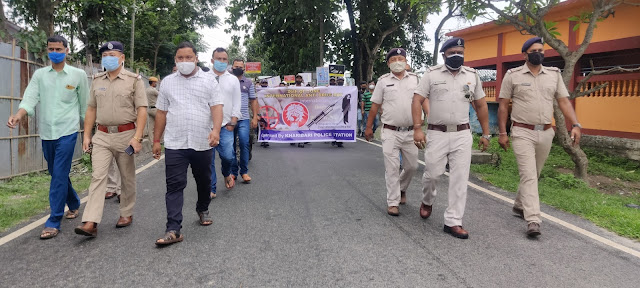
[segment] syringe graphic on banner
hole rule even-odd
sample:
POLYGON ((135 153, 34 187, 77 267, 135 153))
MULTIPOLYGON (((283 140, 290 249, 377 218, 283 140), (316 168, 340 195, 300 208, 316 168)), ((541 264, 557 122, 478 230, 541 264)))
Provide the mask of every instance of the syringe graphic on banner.
MULTIPOLYGON (((315 117, 314 117, 312 121, 307 124, 307 127, 310 128, 314 125, 320 122, 321 120, 332 112, 334 108, 337 104, 345 101, 345 99, 350 99, 350 94, 348 94, 341 100, 339 100, 323 109, 323 111, 315 117)), ((343 104, 343 108, 344 110, 344 106, 343 104)))

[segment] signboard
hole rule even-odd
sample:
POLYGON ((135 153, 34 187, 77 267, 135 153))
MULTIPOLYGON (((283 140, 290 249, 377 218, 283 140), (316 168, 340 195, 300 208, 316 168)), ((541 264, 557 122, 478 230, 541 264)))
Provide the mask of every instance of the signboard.
POLYGON ((254 73, 258 74, 261 73, 261 62, 246 62, 245 67, 245 73, 250 74, 254 73))
POLYGON ((293 143, 304 142, 327 142, 331 141, 356 142, 355 138, 357 119, 357 102, 358 94, 356 86, 302 87, 289 86, 291 87, 267 88, 258 89, 257 94, 261 117, 258 138, 259 142, 293 143))
POLYGON ((268 78, 268 87, 278 87, 281 82, 281 80, 279 76, 273 76, 275 77, 268 78))
POLYGON ((317 86, 328 86, 329 84, 329 67, 318 67, 316 68, 317 86))
POLYGON ((293 83, 295 83, 295 75, 285 75, 284 77, 284 81, 290 84, 293 83))
POLYGON ((329 65, 329 76, 336 77, 344 77, 345 70, 345 66, 343 65, 329 65))

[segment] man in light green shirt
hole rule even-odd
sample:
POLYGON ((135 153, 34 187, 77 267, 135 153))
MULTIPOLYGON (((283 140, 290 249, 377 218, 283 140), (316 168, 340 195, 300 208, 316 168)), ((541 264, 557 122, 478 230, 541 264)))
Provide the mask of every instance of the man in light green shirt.
POLYGON ((58 235, 62 218, 72 219, 77 217, 80 204, 80 200, 70 181, 69 175, 80 122, 84 117, 86 111, 89 94, 88 80, 85 71, 65 64, 65 59, 68 52, 67 41, 63 37, 56 35, 47 39, 47 47, 52 65, 37 70, 34 74, 25 91, 17 113, 8 118, 7 127, 16 128, 21 120, 27 113, 30 117, 34 114, 36 105, 40 103, 38 114, 39 135, 42 140, 42 150, 48 165, 48 171, 52 177, 50 186, 49 197, 51 213, 40 236, 41 239, 49 239, 58 235), (65 204, 69 207, 69 211, 64 215, 65 204))

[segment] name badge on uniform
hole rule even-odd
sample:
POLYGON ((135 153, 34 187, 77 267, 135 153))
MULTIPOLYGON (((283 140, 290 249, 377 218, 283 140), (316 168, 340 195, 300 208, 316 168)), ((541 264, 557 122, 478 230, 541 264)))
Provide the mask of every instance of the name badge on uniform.
POLYGON ((531 83, 520 83, 521 86, 531 86, 531 83))
POLYGON ((99 87, 101 88, 97 88, 96 90, 101 91, 106 91, 107 90, 106 87, 99 87))
POLYGON ((76 87, 70 85, 66 85, 66 89, 72 90, 76 88, 76 87))
POLYGON ((435 81, 434 80, 433 85, 437 85, 446 84, 446 80, 441 80, 443 81, 435 81))
POLYGON ((395 85, 396 84, 390 84, 386 85, 386 87, 391 87, 395 85))

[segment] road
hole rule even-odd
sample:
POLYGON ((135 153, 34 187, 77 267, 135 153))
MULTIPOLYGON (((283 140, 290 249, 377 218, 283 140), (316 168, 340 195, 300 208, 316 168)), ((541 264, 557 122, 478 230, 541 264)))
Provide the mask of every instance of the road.
MULTIPOLYGON (((59 237, 44 241, 38 239, 41 227, 32 230, 0 247, 0 258, 5 259, 0 274, 0 287, 638 287, 640 283, 640 258, 547 220, 542 226, 543 235, 536 241, 525 237, 525 222, 511 214, 511 204, 475 189, 469 190, 464 226, 470 233, 470 240, 460 240, 442 232, 448 178, 443 176, 438 188, 440 192, 432 217, 425 221, 419 217, 421 165, 408 191, 408 204, 400 207, 401 216, 387 216, 383 161, 380 147, 360 141, 338 148, 322 143, 315 143, 303 149, 283 144, 272 144, 267 150, 256 145, 251 167, 252 184, 239 184, 232 191, 226 191, 218 169, 218 197, 212 201, 210 209, 214 224, 207 227, 198 226, 195 210, 196 193, 194 180, 190 178, 186 189, 183 228, 185 241, 159 250, 154 244, 155 239, 163 235, 166 216, 164 197, 164 161, 160 162, 137 174, 138 195, 132 227, 115 229, 118 204, 108 199, 98 237, 92 240, 75 234, 72 228, 80 224, 80 219, 64 221, 59 237)), ((637 244, 606 232, 587 221, 543 205, 543 212, 614 242, 632 246, 637 244)), ((514 196, 472 178, 474 183, 513 200, 514 196)))

